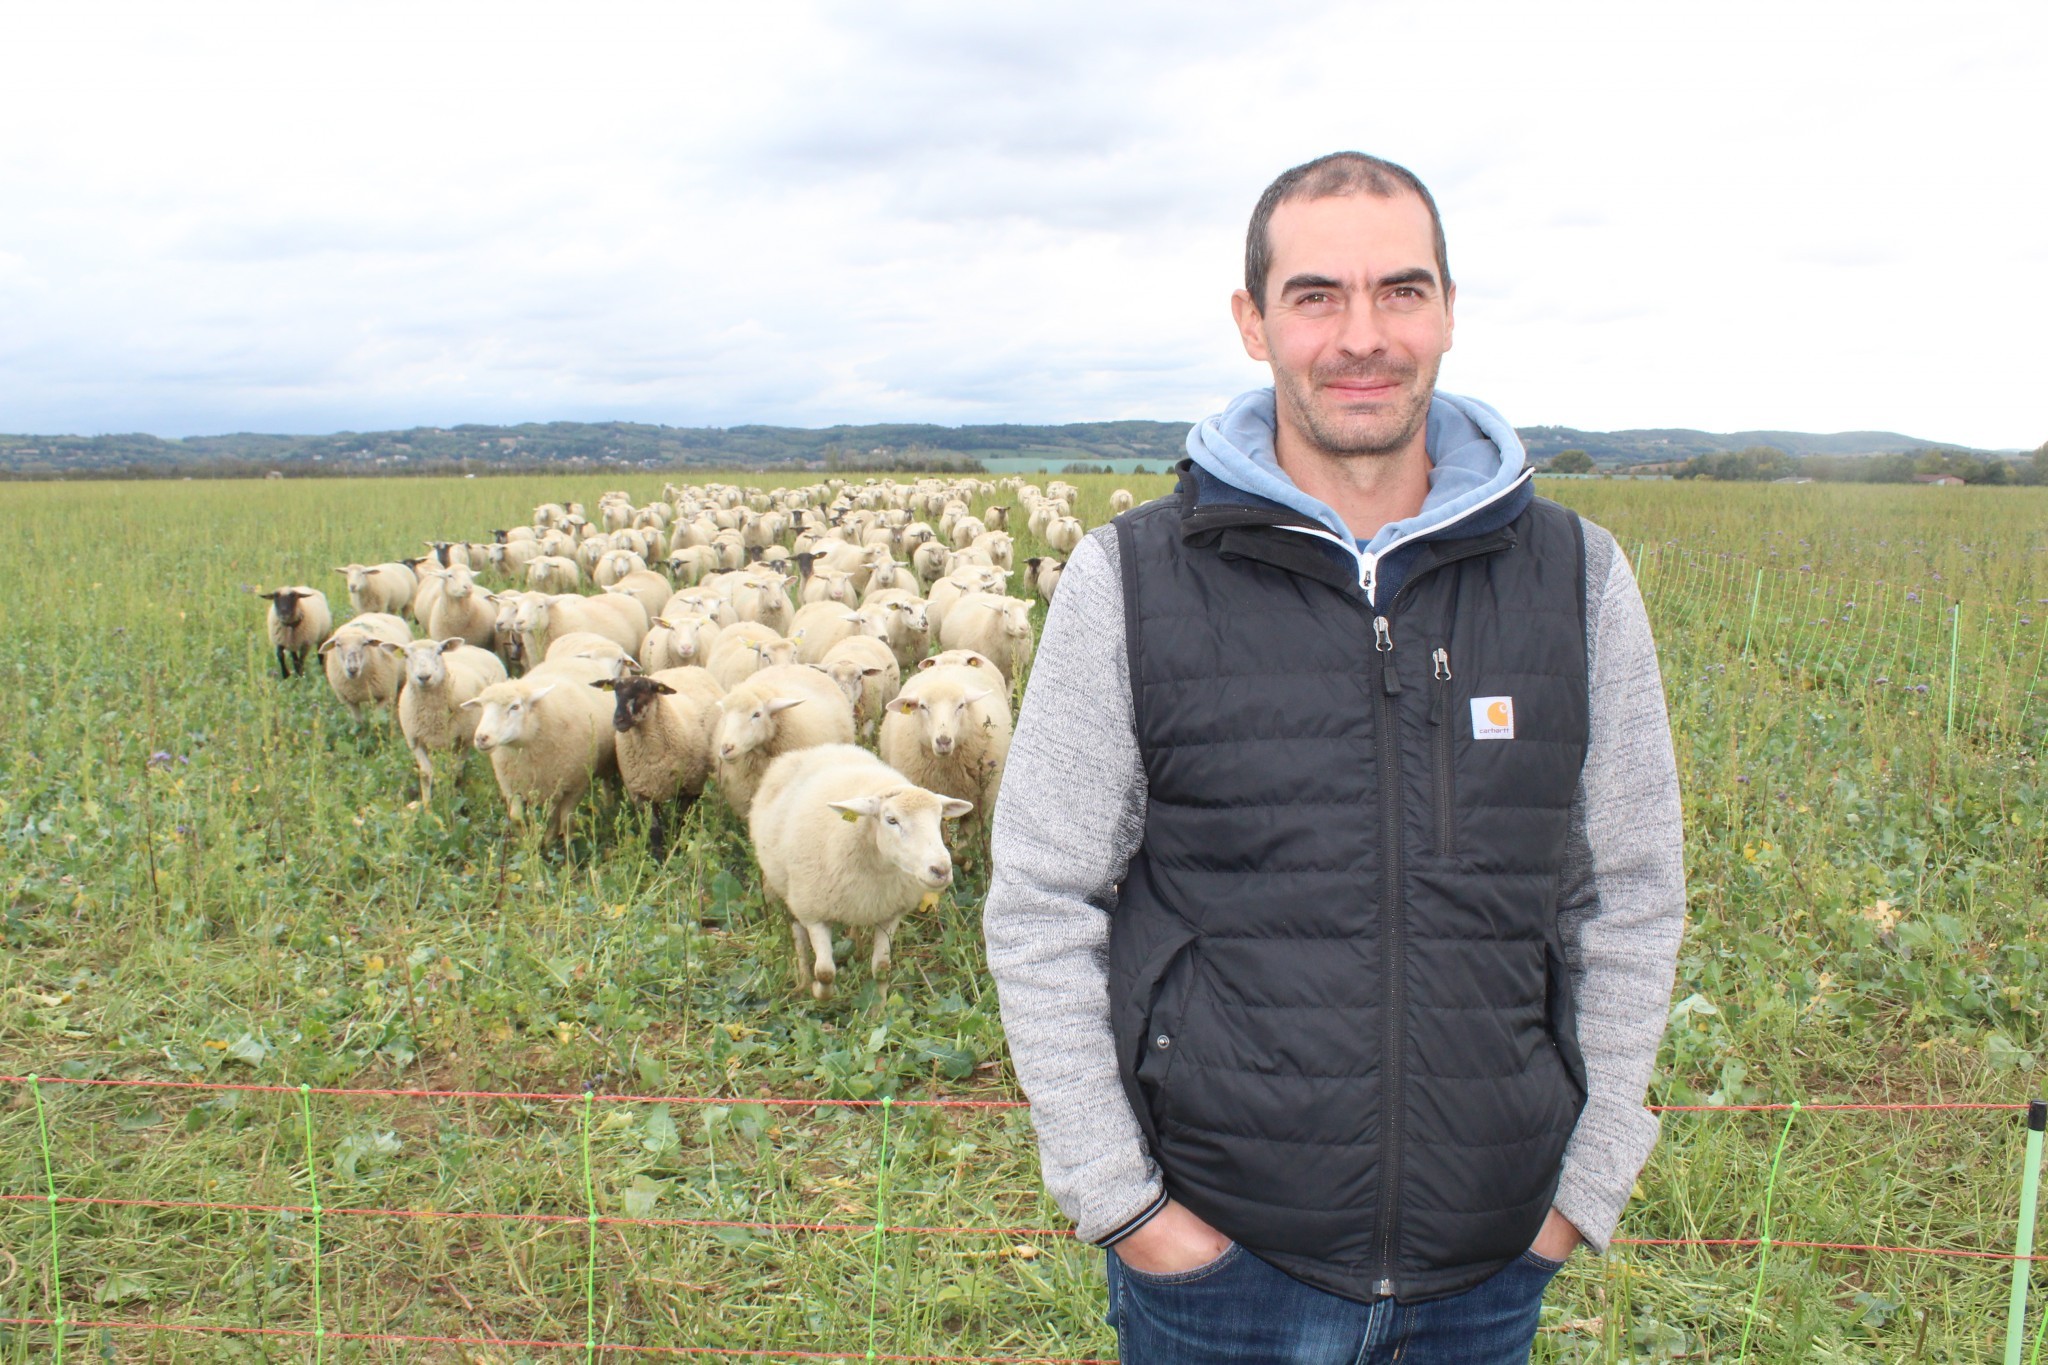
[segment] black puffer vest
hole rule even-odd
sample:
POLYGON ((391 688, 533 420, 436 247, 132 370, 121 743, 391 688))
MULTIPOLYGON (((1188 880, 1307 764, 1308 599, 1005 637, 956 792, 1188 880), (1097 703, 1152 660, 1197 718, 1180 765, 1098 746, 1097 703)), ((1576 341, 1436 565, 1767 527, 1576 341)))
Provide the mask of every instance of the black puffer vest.
POLYGON ((1433 1298, 1471 1288, 1528 1248, 1545 1218, 1584 1096, 1584 1075, 1555 918, 1561 851, 1588 735, 1583 530, 1575 514, 1539 498, 1502 530, 1423 544, 1393 601, 1371 606, 1341 548, 1289 528, 1313 524, 1273 506, 1196 504, 1194 479, 1184 472, 1180 494, 1118 517, 1135 722, 1149 787, 1144 841, 1125 878, 1111 932, 1111 1013, 1124 1081, 1172 1196, 1253 1252, 1307 1283, 1353 1300, 1433 1298))

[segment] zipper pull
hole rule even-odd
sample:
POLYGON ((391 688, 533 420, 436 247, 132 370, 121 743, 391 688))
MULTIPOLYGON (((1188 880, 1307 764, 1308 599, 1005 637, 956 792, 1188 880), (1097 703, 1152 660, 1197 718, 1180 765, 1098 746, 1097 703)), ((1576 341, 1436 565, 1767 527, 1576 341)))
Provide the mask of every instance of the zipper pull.
POLYGON ((1393 646, 1390 623, 1385 616, 1375 616, 1374 621, 1375 648, 1382 656, 1382 681, 1385 694, 1391 696, 1400 694, 1401 689, 1397 672, 1392 658, 1393 646))
POLYGON ((1451 675, 1446 648, 1439 647, 1432 651, 1433 668, 1432 675, 1439 685, 1433 688, 1430 723, 1441 726, 1446 720, 1446 700, 1448 689, 1440 684, 1449 682, 1451 675))
POLYGON ((1433 676, 1439 681, 1449 681, 1452 675, 1448 660, 1447 650, 1443 647, 1438 647, 1432 652, 1433 668, 1433 676))

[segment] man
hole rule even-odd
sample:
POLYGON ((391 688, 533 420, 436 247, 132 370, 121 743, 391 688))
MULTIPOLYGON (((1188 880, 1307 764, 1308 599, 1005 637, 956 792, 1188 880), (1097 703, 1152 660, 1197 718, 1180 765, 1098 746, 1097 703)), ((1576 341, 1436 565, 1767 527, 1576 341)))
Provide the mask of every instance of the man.
POLYGON ((1534 494, 1521 443, 1491 407, 1434 390, 1456 300, 1436 205, 1412 173, 1376 158, 1343 152, 1283 173, 1254 210, 1234 313, 1245 350, 1274 376, 1192 430, 1177 492, 1092 533, 1071 558, 1046 625, 996 809, 986 935, 1012 1053, 1033 1110, 1047 1186, 1087 1239, 1108 1247, 1110 1317, 1130 1365, 1525 1362, 1548 1280, 1581 1240, 1604 1249, 1658 1130, 1643 1103, 1664 1022, 1683 916, 1680 814, 1674 761, 1653 644, 1634 577, 1610 534, 1534 494))

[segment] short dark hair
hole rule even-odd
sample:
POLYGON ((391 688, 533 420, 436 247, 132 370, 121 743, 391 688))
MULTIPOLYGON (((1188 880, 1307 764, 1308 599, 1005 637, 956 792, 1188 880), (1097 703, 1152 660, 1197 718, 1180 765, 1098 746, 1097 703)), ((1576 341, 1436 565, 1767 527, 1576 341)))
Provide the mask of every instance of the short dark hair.
POLYGON ((1270 219, 1280 204, 1297 199, 1316 199, 1362 193, 1390 199, 1405 191, 1416 195, 1428 210, 1440 287, 1447 292, 1451 286, 1445 238, 1440 215, 1431 193, 1413 173, 1400 165, 1353 150, 1329 154, 1285 171, 1266 188, 1255 206, 1247 232, 1245 258, 1245 286, 1258 310, 1264 312, 1266 281, 1271 269, 1270 219))

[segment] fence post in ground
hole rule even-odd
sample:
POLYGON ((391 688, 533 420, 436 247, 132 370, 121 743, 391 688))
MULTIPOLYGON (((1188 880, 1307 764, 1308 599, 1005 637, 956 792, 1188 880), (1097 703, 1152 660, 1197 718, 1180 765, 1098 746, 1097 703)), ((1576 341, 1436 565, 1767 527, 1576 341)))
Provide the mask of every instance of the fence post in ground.
POLYGON ((871 1361, 878 1358, 876 1349, 879 1284, 886 1233, 886 1202, 888 1175, 890 1123, 894 1097, 885 1095, 881 1100, 882 1124, 879 1148, 874 1232, 875 1242, 872 1265, 867 1327, 868 1339, 866 1358, 871 1361))
POLYGON ((50 1248, 51 1296, 53 1304, 55 1362, 62 1365, 66 1320, 63 1300, 58 1245, 58 1196, 55 1188, 45 1109, 38 1075, 32 1073, 27 1078, 35 1106, 38 1134, 46 1185, 46 1199, 49 1218, 51 1243, 50 1248))
POLYGON ((1744 1318, 1738 1357, 1739 1361, 1747 1361, 1751 1331, 1760 1302, 1772 1243, 1771 1218, 1775 1187, 1784 1150, 1795 1119, 1802 1106, 1802 1101, 1795 1100, 1789 1105, 1767 1177, 1759 1240, 1759 1262, 1753 1292, 1744 1318))
POLYGON ((1959 654, 1960 602, 1952 607, 1952 631, 1948 681, 1946 736, 1953 736, 1959 654))
POLYGON ((2024 1339, 2024 1324, 2027 1294, 2032 1268, 2032 1258, 2044 1131, 2048 1131, 2048 1101, 2033 1099, 2027 1109, 2027 1132, 2015 1258, 2012 1267, 2005 1353, 2005 1365, 2020 1365, 2024 1339))
POLYGON ((1761 567, 1757 570, 1742 648, 1742 655, 1746 660, 1749 655, 1750 641, 1763 583, 1764 571, 1761 567))
POLYGON ((303 1082, 298 1088, 302 1122, 303 1144, 312 1217, 312 1262, 311 1279, 313 1303, 315 1358, 316 1365, 323 1359, 325 1330, 322 1296, 322 1222, 323 1208, 319 1193, 313 1123, 310 1105, 311 1086, 303 1082))

